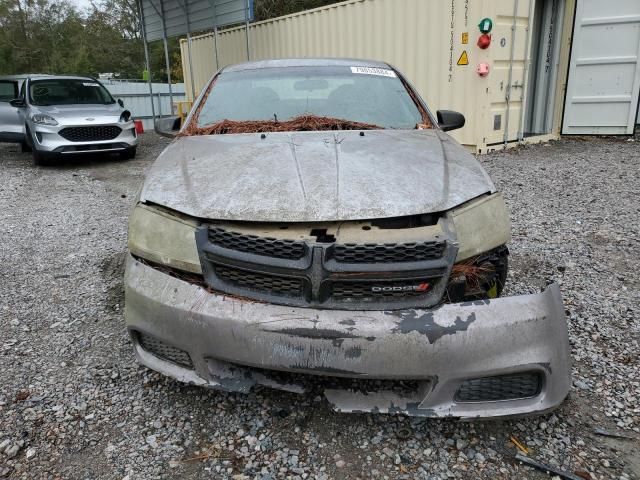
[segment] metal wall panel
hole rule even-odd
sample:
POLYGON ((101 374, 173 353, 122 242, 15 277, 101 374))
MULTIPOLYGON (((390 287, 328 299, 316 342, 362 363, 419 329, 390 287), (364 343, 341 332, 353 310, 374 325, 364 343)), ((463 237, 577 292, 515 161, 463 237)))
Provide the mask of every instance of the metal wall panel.
MULTIPOLYGON (((130 110, 134 119, 141 119, 146 130, 153 129, 153 124, 151 104, 151 97, 149 93, 149 88, 147 83, 139 82, 130 82, 108 81, 101 81, 114 98, 123 100, 126 109, 130 110)), ((162 83, 153 83, 153 99, 155 108, 156 116, 167 116, 171 114, 172 110, 170 100, 168 84, 162 83)), ((186 99, 185 92, 185 86, 182 82, 178 84, 172 84, 172 94, 174 102, 186 99)))
MULTIPOLYGON (((468 118, 465 127, 451 134, 463 143, 478 151, 489 143, 503 141, 507 107, 505 96, 510 64, 511 31, 514 10, 517 3, 514 38, 515 42, 512 83, 523 81, 529 5, 533 0, 352 0, 254 24, 250 26, 251 59, 258 59, 306 56, 351 57, 384 60, 394 65, 407 76, 432 109, 451 109, 461 111, 468 118), (484 16, 494 19, 493 43, 488 49, 482 50, 475 45, 480 34, 477 25, 484 16), (476 64, 487 61, 492 72, 483 79, 475 73, 476 64), (457 65, 463 51, 467 51, 468 65, 457 65), (495 114, 503 115, 499 129, 494 129, 495 114), (463 44, 463 33, 468 33, 468 44, 463 44)), ((200 91, 216 70, 213 34, 192 38, 193 69, 196 92, 200 91)), ((245 29, 241 27, 222 31, 217 35, 220 66, 246 61, 245 29)), ((522 89, 517 87, 509 106, 510 118, 508 140, 515 140, 520 126, 522 89)), ((191 81, 187 66, 187 42, 181 41, 183 68, 187 85, 191 81)))
POLYGON ((575 19, 574 36, 566 98, 563 133, 568 134, 632 134, 634 130, 640 89, 640 0, 611 0, 607 2, 596 0, 578 0, 575 19))

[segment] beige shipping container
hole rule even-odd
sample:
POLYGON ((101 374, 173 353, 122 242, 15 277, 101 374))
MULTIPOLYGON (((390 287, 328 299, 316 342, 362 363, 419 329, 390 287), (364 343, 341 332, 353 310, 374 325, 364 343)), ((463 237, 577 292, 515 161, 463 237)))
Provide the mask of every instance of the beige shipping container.
MULTIPOLYGON (((550 34, 535 28, 535 17, 542 14, 543 3, 548 3, 550 10, 562 1, 563 16, 555 21, 556 27, 562 25, 556 57, 556 72, 548 97, 556 99, 552 106, 553 125, 544 137, 527 137, 537 139, 551 138, 558 135, 566 80, 566 68, 562 68, 568 61, 574 0, 350 0, 345 2, 252 24, 249 29, 250 60, 293 57, 350 57, 387 61, 402 71, 413 84, 432 110, 447 109, 461 111, 467 119, 466 127, 452 133, 455 138, 475 152, 482 153, 524 139, 527 83, 525 79, 530 73, 532 54, 540 48, 537 38, 550 34), (482 49, 476 45, 480 35, 479 22, 488 17, 493 24, 490 47, 482 49), (481 77, 475 70, 482 62, 489 66, 489 74, 481 77)), ((192 62, 190 67, 187 40, 181 40, 182 62, 186 86, 192 84, 197 95, 218 68, 247 60, 246 28, 242 26, 221 31, 216 36, 209 34, 193 37, 190 45, 192 62)))

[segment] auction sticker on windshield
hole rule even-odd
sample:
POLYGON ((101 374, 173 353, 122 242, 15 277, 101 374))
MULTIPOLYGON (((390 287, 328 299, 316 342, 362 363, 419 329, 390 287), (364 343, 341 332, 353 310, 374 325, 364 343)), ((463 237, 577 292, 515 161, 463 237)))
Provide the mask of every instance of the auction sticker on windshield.
POLYGON ((397 77, 396 73, 392 70, 388 69, 371 67, 351 67, 352 73, 357 74, 363 74, 383 76, 390 77, 397 77))

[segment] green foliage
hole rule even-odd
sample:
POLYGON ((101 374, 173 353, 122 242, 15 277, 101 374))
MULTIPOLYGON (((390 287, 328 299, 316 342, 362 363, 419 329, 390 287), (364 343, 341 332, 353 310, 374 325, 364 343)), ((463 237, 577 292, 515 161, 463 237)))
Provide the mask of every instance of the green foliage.
MULTIPOLYGON (((90 6, 82 10, 68 0, 0 0, 0 74, 38 73, 96 75, 103 73, 116 73, 121 78, 140 79, 145 68, 143 44, 140 33, 136 0, 93 0, 90 6)), ((256 20, 262 20, 333 3, 337 0, 255 0, 256 20)), ((166 81, 167 75, 163 44, 159 41, 150 43, 149 48, 152 76, 154 81, 166 81)), ((171 75, 173 83, 182 81, 182 69, 178 37, 168 41, 171 60, 171 75)))
MULTIPOLYGON (((101 73, 118 73, 120 78, 141 79, 144 68, 144 52, 138 22, 136 0, 105 0, 99 3, 94 3, 82 12, 68 0, 0 0, 0 74, 42 73, 91 75, 96 76, 101 73)), ((166 67, 162 42, 153 42, 149 47, 154 81, 166 81, 166 67)), ((180 62, 178 39, 170 39, 169 47, 172 58, 172 82, 182 81, 182 71, 180 62)))
POLYGON ((335 3, 342 0, 255 0, 254 6, 256 21, 264 20, 305 10, 316 8, 335 3))

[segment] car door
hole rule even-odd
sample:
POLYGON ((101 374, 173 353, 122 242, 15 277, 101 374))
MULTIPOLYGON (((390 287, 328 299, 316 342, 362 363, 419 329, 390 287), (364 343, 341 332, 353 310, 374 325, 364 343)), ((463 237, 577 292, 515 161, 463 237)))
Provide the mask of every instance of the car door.
POLYGON ((19 88, 20 80, 14 79, 0 79, 0 141, 17 142, 21 142, 24 136, 23 123, 20 119, 19 113, 19 109, 11 106, 10 101, 19 97, 19 88))

